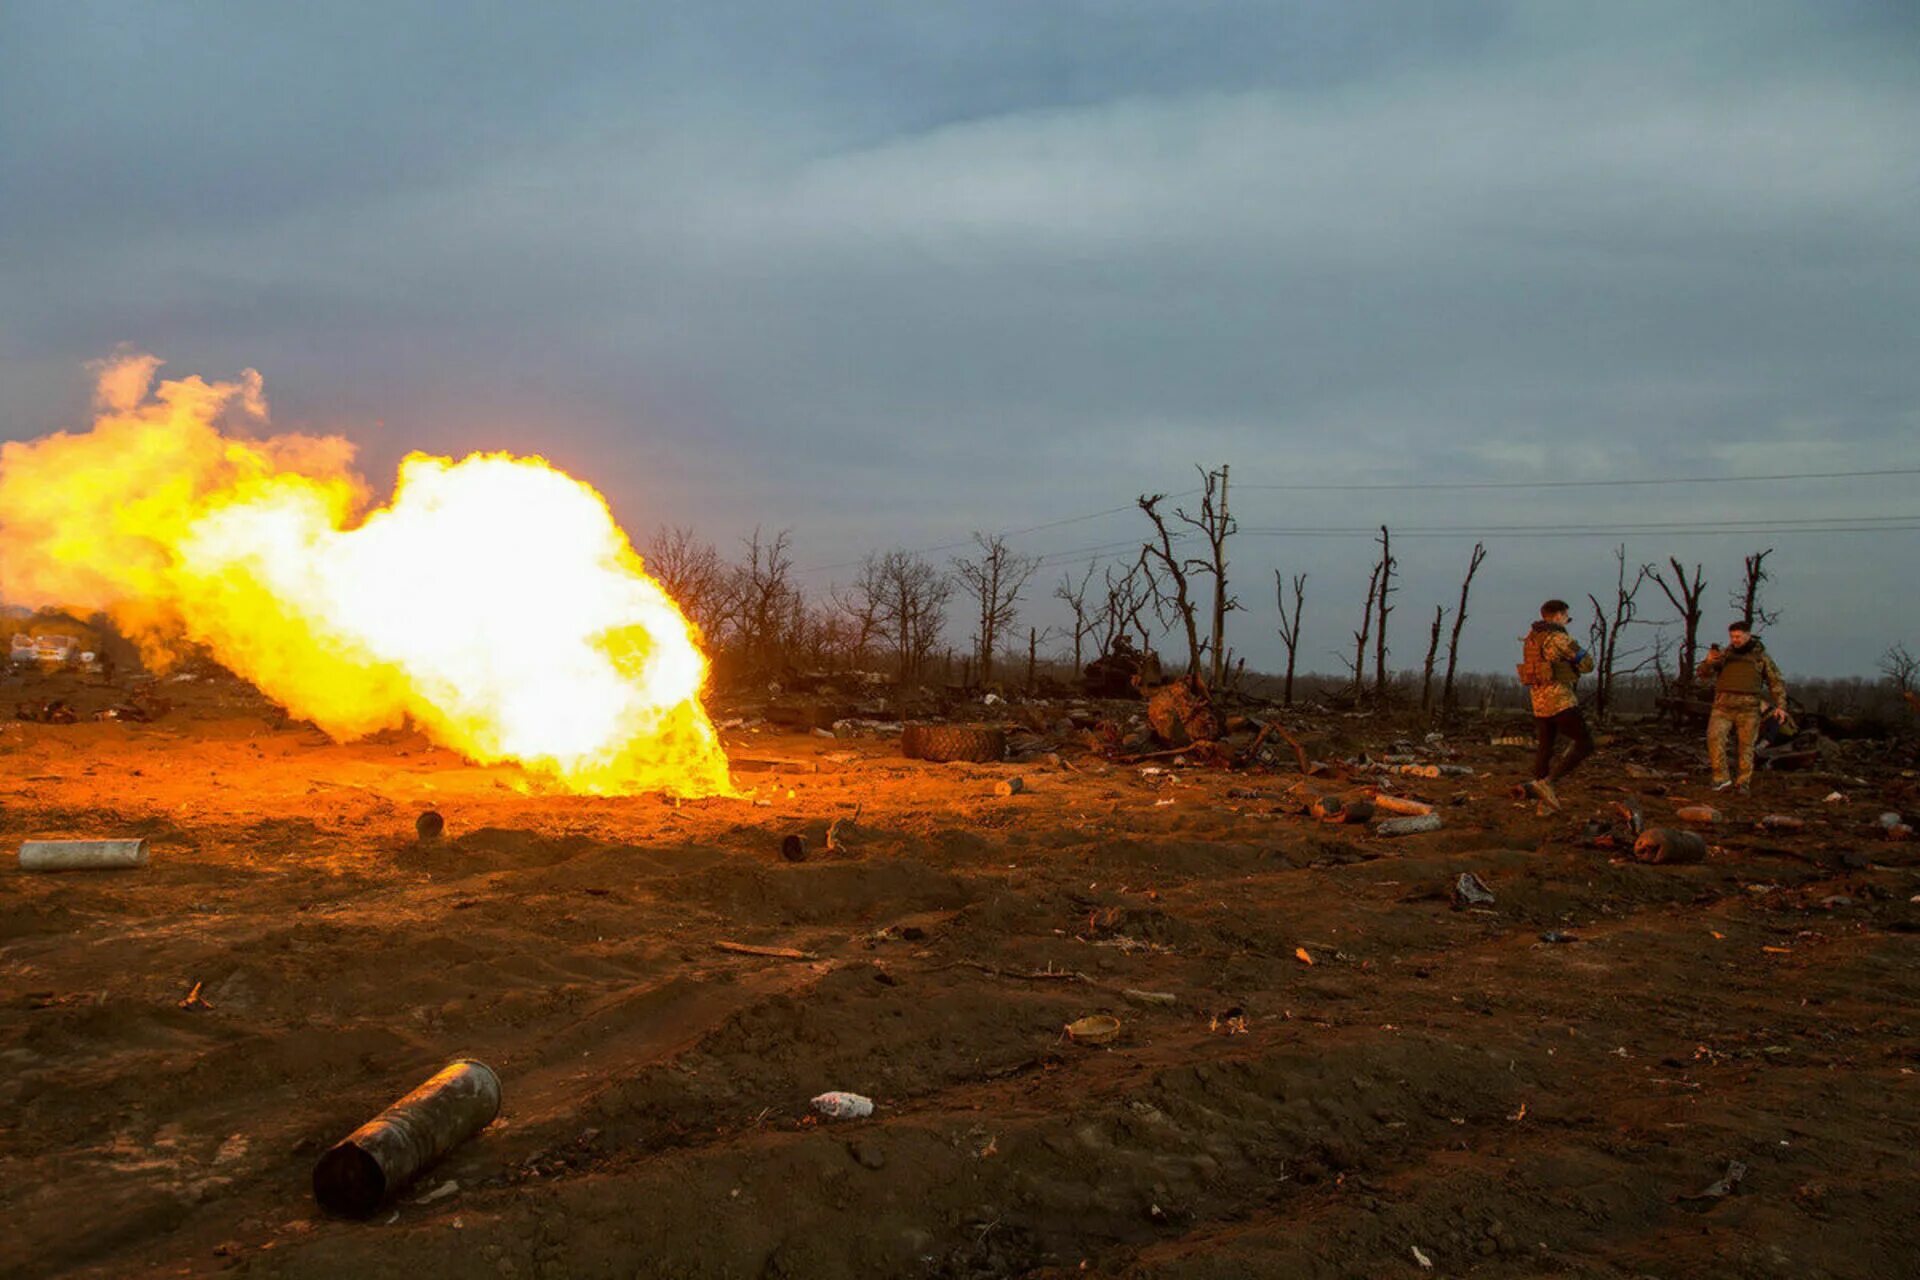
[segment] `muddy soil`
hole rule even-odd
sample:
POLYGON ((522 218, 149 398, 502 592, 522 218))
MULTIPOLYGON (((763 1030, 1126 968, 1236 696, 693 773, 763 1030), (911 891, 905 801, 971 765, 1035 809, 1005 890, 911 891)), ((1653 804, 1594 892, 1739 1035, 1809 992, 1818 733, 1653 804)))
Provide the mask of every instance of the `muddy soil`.
MULTIPOLYGON (((410 735, 336 746, 235 687, 176 686, 174 712, 155 724, 4 725, 0 747, 0 1275, 341 1277, 1404 1276, 1904 1277, 1920 1255, 1920 908, 1915 846, 1880 839, 1873 818, 1917 804, 1912 773, 1874 759, 1763 779, 1753 798, 1731 800, 1704 865, 1642 866, 1584 836, 1593 812, 1632 796, 1655 823, 1705 793, 1697 744, 1612 742, 1564 789, 1565 811, 1545 816, 1506 794, 1527 756, 1480 723, 1457 733, 1475 776, 1400 780, 1400 790, 1438 804, 1445 829, 1395 840, 1291 813, 1290 773, 1123 767, 1085 756, 987 767, 906 762, 887 741, 729 733, 743 799, 685 803, 552 795, 511 768, 477 768, 410 735), (368 1221, 330 1219, 311 1200, 310 1169, 325 1148, 448 1061, 471 1054, 504 1079, 502 1116, 368 1221), (145 835, 152 862, 137 871, 26 875, 10 855, 23 837, 145 835), (819 1122, 807 1099, 832 1088, 871 1096, 871 1120, 819 1122), (1122 1023, 1112 1044, 1076 1043, 1062 1026, 1100 1012, 1122 1023), (1493 905, 1456 910, 1448 890, 1464 870, 1492 889, 1493 905), (718 941, 802 950, 801 960, 731 954, 718 941), (429 807, 446 816, 445 838, 419 842, 414 822, 429 807), (1696 1199, 1737 1160, 1747 1171, 1731 1194, 1696 1199), (807 834, 810 860, 783 861, 781 836, 807 834), (1770 811, 1805 817, 1801 830, 1758 830, 1770 811)), ((1349 719, 1321 739, 1392 735, 1349 719)))

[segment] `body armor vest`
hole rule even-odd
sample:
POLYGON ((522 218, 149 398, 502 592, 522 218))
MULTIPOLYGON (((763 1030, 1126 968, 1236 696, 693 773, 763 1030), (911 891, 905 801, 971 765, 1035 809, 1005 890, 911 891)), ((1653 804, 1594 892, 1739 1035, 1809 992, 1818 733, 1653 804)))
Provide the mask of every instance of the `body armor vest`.
POLYGON ((1560 628, 1536 627, 1523 638, 1523 660, 1515 667, 1520 683, 1530 688, 1541 687, 1565 681, 1561 670, 1566 664, 1552 662, 1545 654, 1546 639, 1550 636, 1564 633, 1560 628))
POLYGON ((1761 658, 1762 648, 1756 641, 1743 650, 1730 650, 1716 681, 1716 693, 1759 695, 1765 688, 1761 658))

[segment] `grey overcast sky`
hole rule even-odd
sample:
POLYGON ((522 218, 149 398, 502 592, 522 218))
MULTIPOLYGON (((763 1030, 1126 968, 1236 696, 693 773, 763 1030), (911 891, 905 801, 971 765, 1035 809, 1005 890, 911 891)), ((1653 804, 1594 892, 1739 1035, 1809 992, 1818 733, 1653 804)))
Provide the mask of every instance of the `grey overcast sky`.
MULTIPOLYGON (((1637 561, 1677 554, 1707 566, 1712 633, 1745 550, 1772 545, 1782 619, 1768 639, 1790 674, 1867 674, 1891 641, 1919 648, 1920 475, 1699 486, 1407 491, 1256 487, 1900 470, 1920 467, 1920 10, 1911 0, 1723 3, 1217 2, 789 3, 779 0, 582 4, 8 2, 0 19, 0 437, 24 439, 87 420, 87 363, 126 343, 166 358, 171 376, 262 370, 278 426, 349 434, 378 483, 406 449, 539 451, 602 487, 638 542, 658 523, 688 523, 725 548, 754 526, 791 527, 808 586, 823 589, 867 549, 930 546, 1120 506, 1142 491, 1187 489, 1196 462, 1233 464, 1240 651, 1274 663, 1272 568, 1310 573, 1303 666, 1332 670, 1364 589, 1370 525, 1403 529, 1396 660, 1416 665, 1433 604, 1452 600, 1475 530, 1746 520, 1781 532, 1490 536, 1463 661, 1501 670, 1540 598, 1610 592, 1616 541, 1637 561), (1871 517, 1879 532, 1792 532, 1871 517)), ((1143 521, 1124 512, 1017 537, 1024 550, 1057 554, 1138 537, 1143 521)))

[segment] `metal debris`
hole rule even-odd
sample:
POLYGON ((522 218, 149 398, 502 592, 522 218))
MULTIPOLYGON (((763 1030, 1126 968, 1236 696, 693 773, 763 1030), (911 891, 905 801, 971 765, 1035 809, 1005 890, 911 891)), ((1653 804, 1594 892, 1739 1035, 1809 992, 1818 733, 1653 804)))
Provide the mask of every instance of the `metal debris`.
POLYGON ((1470 872, 1463 872, 1458 876, 1453 889, 1453 897, 1457 909, 1472 906, 1491 905, 1496 902, 1496 897, 1480 878, 1470 872))

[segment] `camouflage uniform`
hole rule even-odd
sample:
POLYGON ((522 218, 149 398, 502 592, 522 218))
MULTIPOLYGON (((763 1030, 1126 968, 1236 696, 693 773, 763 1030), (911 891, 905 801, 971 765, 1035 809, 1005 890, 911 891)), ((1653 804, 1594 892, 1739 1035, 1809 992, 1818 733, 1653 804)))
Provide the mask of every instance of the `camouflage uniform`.
POLYGON ((1535 718, 1547 718, 1578 707, 1575 686, 1579 675, 1591 672, 1594 665, 1591 656, 1584 653, 1563 627, 1555 623, 1541 621, 1534 623, 1525 643, 1538 646, 1540 657, 1551 664, 1551 682, 1529 687, 1535 718))
POLYGON ((1580 710, 1575 688, 1579 675, 1593 671, 1593 658, 1584 652, 1560 624, 1543 620, 1535 622, 1524 642, 1528 659, 1537 659, 1549 666, 1548 682, 1529 685, 1536 730, 1537 747, 1533 774, 1536 778, 1561 777, 1579 765, 1592 751, 1592 742, 1580 710), (1572 748, 1557 764, 1550 767, 1556 739, 1563 734, 1573 742, 1572 748))
POLYGON ((1758 639, 1750 639, 1744 647, 1725 649, 1702 660, 1696 670, 1701 677, 1715 679, 1715 697, 1708 724, 1708 754, 1715 785, 1736 781, 1743 789, 1750 784, 1754 768, 1754 751, 1764 710, 1763 691, 1776 707, 1785 707, 1787 694, 1781 673, 1758 639), (1726 740, 1730 730, 1736 738, 1737 778, 1733 777, 1726 754, 1726 740))

